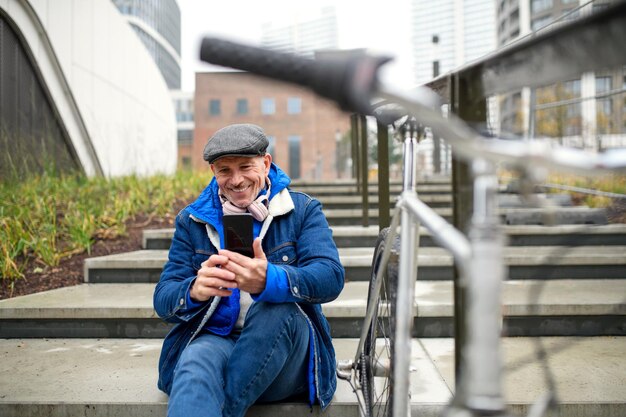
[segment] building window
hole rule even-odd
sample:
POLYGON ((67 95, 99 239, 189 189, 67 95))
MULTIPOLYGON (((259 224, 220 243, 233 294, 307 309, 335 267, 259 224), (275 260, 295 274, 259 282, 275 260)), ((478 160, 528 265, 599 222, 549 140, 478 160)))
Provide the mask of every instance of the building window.
MULTIPOLYGON (((601 98, 596 100, 596 113, 597 133, 602 134, 607 134, 614 133, 612 117, 613 113, 613 100, 609 97, 607 98, 601 98)), ((612 91, 612 77, 608 76, 601 77, 596 77, 596 95, 600 95, 612 91)))
POLYGON ((288 143, 289 149, 288 153, 289 161, 289 175, 292 179, 296 179, 300 178, 301 174, 301 137, 296 135, 290 135, 288 138, 288 143))
POLYGON ((536 114, 536 129, 538 134, 556 138, 562 138, 568 136, 576 136, 581 134, 582 130, 582 122, 581 103, 575 100, 581 97, 581 80, 574 80, 536 89, 536 95, 537 105, 554 103, 555 105, 544 109, 538 110, 536 114))
POLYGON ((519 26, 519 9, 515 9, 510 15, 509 22, 509 26, 519 26))
MULTIPOLYGON (((576 103, 574 104, 570 104, 566 106, 566 113, 567 117, 565 130, 565 134, 568 136, 580 135, 582 127, 582 112, 580 103, 576 103)), ((564 83, 564 95, 563 99, 566 100, 573 98, 580 98, 581 94, 581 80, 574 80, 572 81, 568 81, 564 83)))
POLYGON ((599 76, 597 77, 596 78, 596 94, 598 94, 607 93, 611 91, 612 87, 612 77, 610 76, 599 76))
MULTIPOLYGON (((565 130, 565 135, 568 136, 580 135, 582 130, 581 103, 566 105, 566 114, 567 116, 565 130)), ((563 83, 564 95, 562 99, 566 100, 574 98, 581 98, 581 80, 574 80, 563 83)))
POLYGON ((267 136, 267 137, 269 144, 267 149, 267 153, 268 153, 272 156, 272 160, 276 162, 275 151, 276 140, 275 136, 267 136))
POLYGON ((438 60, 432 62, 432 70, 433 78, 435 78, 439 76, 440 72, 440 61, 438 60))
POLYGON ((301 113, 302 103, 301 98, 297 97, 289 97, 287 101, 287 113, 290 114, 299 114, 301 113))
POLYGON ((531 7, 532 14, 533 13, 537 13, 548 9, 553 7, 553 0, 532 0, 531 7))
POLYGON ((193 122, 193 113, 191 112, 183 112, 185 113, 181 113, 177 114, 177 121, 180 122, 193 122))
POLYGON ((566 21, 575 20, 579 18, 580 14, 580 10, 578 9, 571 9, 567 10, 563 10, 562 14, 564 21, 566 21))
POLYGON ((236 108, 237 114, 240 115, 244 115, 248 114, 248 100, 246 99, 237 99, 236 108))
POLYGON ((216 116, 221 114, 221 103, 219 99, 211 99, 209 105, 209 114, 213 116, 216 116))
POLYGON ((276 110, 275 107, 275 100, 272 98, 262 98, 261 103, 261 113, 265 115, 269 115, 274 114, 276 110))
POLYGON ((611 5, 607 3, 594 3, 592 6, 592 12, 595 13, 608 8, 611 5))
POLYGON ((193 121, 193 101, 186 99, 176 99, 175 102, 176 114, 176 118, 178 122, 184 122, 193 121))
POLYGON ((177 140, 179 145, 184 145, 189 146, 192 144, 193 140, 193 130, 187 129, 181 129, 177 131, 177 140))
POLYGON ((552 16, 549 15, 541 18, 533 19, 531 25, 531 29, 532 31, 536 31, 550 24, 553 20, 552 16))

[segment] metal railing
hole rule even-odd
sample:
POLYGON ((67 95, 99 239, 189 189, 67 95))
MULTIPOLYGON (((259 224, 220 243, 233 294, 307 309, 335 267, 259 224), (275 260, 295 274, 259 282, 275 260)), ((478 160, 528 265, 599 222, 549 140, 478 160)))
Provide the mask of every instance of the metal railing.
MULTIPOLYGON (((626 66, 626 52, 618 53, 626 43, 626 1, 616 1, 605 9, 573 21, 561 22, 549 30, 544 29, 529 35, 457 70, 440 76, 428 83, 428 87, 435 91, 451 112, 478 131, 484 132, 488 125, 488 97, 525 88, 537 88, 576 77, 580 77, 582 73, 626 66)), ((452 169, 453 223, 458 230, 465 231, 474 210, 470 167, 467 162, 455 158, 453 153, 452 169)), ((355 175, 362 198, 363 216, 363 226, 369 226, 368 209, 367 131, 364 116, 352 115, 352 141, 355 175)), ((389 225, 389 157, 387 143, 387 127, 378 122, 378 157, 379 167, 378 178, 379 224, 381 229, 389 225)), ((455 361, 456 377, 459 378, 461 348, 467 337, 463 334, 464 308, 467 299, 463 289, 458 283, 458 272, 454 283, 455 345, 455 361)), ((547 149, 537 149, 537 157, 547 149)), ((579 162, 593 164, 593 160, 579 162)), ((467 132, 469 139, 473 132, 467 132)))

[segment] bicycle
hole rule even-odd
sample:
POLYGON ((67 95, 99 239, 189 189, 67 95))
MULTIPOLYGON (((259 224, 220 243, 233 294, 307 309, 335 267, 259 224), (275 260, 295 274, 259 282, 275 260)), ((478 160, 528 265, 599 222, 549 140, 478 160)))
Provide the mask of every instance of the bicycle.
MULTIPOLYGON (((442 117, 437 96, 424 88, 406 92, 378 82, 377 71, 389 58, 366 55, 313 60, 214 38, 204 38, 201 47, 201 59, 210 63, 244 70, 264 76, 309 87, 320 95, 333 100, 345 110, 376 116, 384 125, 396 121, 401 114, 409 114, 404 130, 404 186, 395 208, 390 227, 382 232, 378 239, 373 260, 366 315, 354 360, 338 364, 338 376, 348 380, 355 388, 362 415, 405 417, 410 414, 409 399, 409 369, 413 298, 416 275, 420 225, 429 230, 438 244, 453 254, 461 281, 467 292, 467 344, 463 347, 462 380, 457 384, 456 393, 446 412, 448 416, 490 416, 507 414, 502 391, 502 361, 500 357, 501 287, 505 274, 503 259, 504 238, 497 210, 497 190, 496 164, 503 163, 524 171, 531 171, 537 166, 589 173, 622 170, 626 169, 626 152, 619 150, 593 155, 577 150, 553 147, 545 142, 534 141, 516 142, 482 136, 452 114, 442 117), (421 126, 427 126, 450 143, 457 156, 471 162, 474 176, 474 211, 467 237, 418 199, 416 191, 415 154, 421 126), (399 107, 401 112, 373 112, 372 101, 381 99, 399 107)), ((548 393, 531 408, 530 415, 539 416, 552 404, 554 398, 548 393)))

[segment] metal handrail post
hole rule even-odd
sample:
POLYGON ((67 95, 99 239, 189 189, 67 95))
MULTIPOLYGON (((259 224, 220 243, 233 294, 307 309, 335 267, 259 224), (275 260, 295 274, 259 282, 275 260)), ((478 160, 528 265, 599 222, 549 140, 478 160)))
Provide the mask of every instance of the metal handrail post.
MULTIPOLYGON (((466 163, 456 158, 452 152, 452 161, 451 168, 453 223, 456 228, 462 232, 466 232, 466 228, 468 217, 467 202, 471 201, 467 191, 468 168, 466 163)), ((465 290, 460 283, 460 271, 457 263, 455 262, 453 286, 454 314, 454 357, 455 383, 457 384, 462 378, 461 354, 462 348, 465 342, 465 290)), ((450 95, 449 100, 452 112, 458 112, 458 76, 448 78, 448 91, 450 95)))
MULTIPOLYGON (((486 100, 482 92, 481 78, 474 74, 466 74, 462 76, 455 74, 450 80, 449 90, 450 94, 451 111, 468 124, 475 125, 485 124, 487 119, 487 111, 486 100)), ((474 207, 472 176, 470 165, 464 160, 456 158, 453 153, 452 174, 453 198, 453 221, 456 228, 464 233, 468 231, 470 220, 474 207)), ((462 351, 467 342, 467 296, 466 291, 461 282, 459 265, 455 263, 454 295, 455 329, 455 377, 457 384, 463 379, 462 351)))
POLYGON ((388 145, 389 141, 389 129, 387 125, 377 122, 378 149, 378 217, 379 231, 389 226, 390 222, 390 189, 389 166, 389 149, 388 145))
POLYGON ((365 115, 359 115, 360 134, 361 138, 360 143, 360 156, 361 178, 362 209, 362 223, 363 227, 369 227, 369 200, 368 177, 368 150, 367 119, 365 115))
POLYGON ((433 174, 441 174, 441 151, 442 141, 438 136, 433 134, 432 136, 433 150, 433 174))
POLYGON ((358 146, 359 142, 358 137, 359 132, 358 125, 358 115, 354 113, 350 115, 351 131, 351 155, 352 161, 351 172, 352 178, 356 180, 357 192, 360 192, 359 157, 358 146))

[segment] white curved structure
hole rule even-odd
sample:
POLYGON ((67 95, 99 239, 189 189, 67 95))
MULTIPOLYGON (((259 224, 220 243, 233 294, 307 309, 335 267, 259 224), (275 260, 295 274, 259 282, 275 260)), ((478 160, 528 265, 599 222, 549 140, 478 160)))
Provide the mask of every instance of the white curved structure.
POLYGON ((166 84, 153 61, 131 28, 109 0, 74 1, 70 0, 0 0, 0 6, 18 27, 33 57, 78 157, 87 175, 117 176, 135 174, 144 176, 159 173, 172 173, 176 170, 177 154, 175 114, 166 84))
POLYGON ((157 44, 160 51, 164 52, 177 67, 178 71, 178 84, 171 86, 174 88, 180 89, 180 79, 181 57, 179 52, 158 32, 138 17, 125 15, 124 17, 129 25, 133 26, 142 31, 152 39, 157 44))

